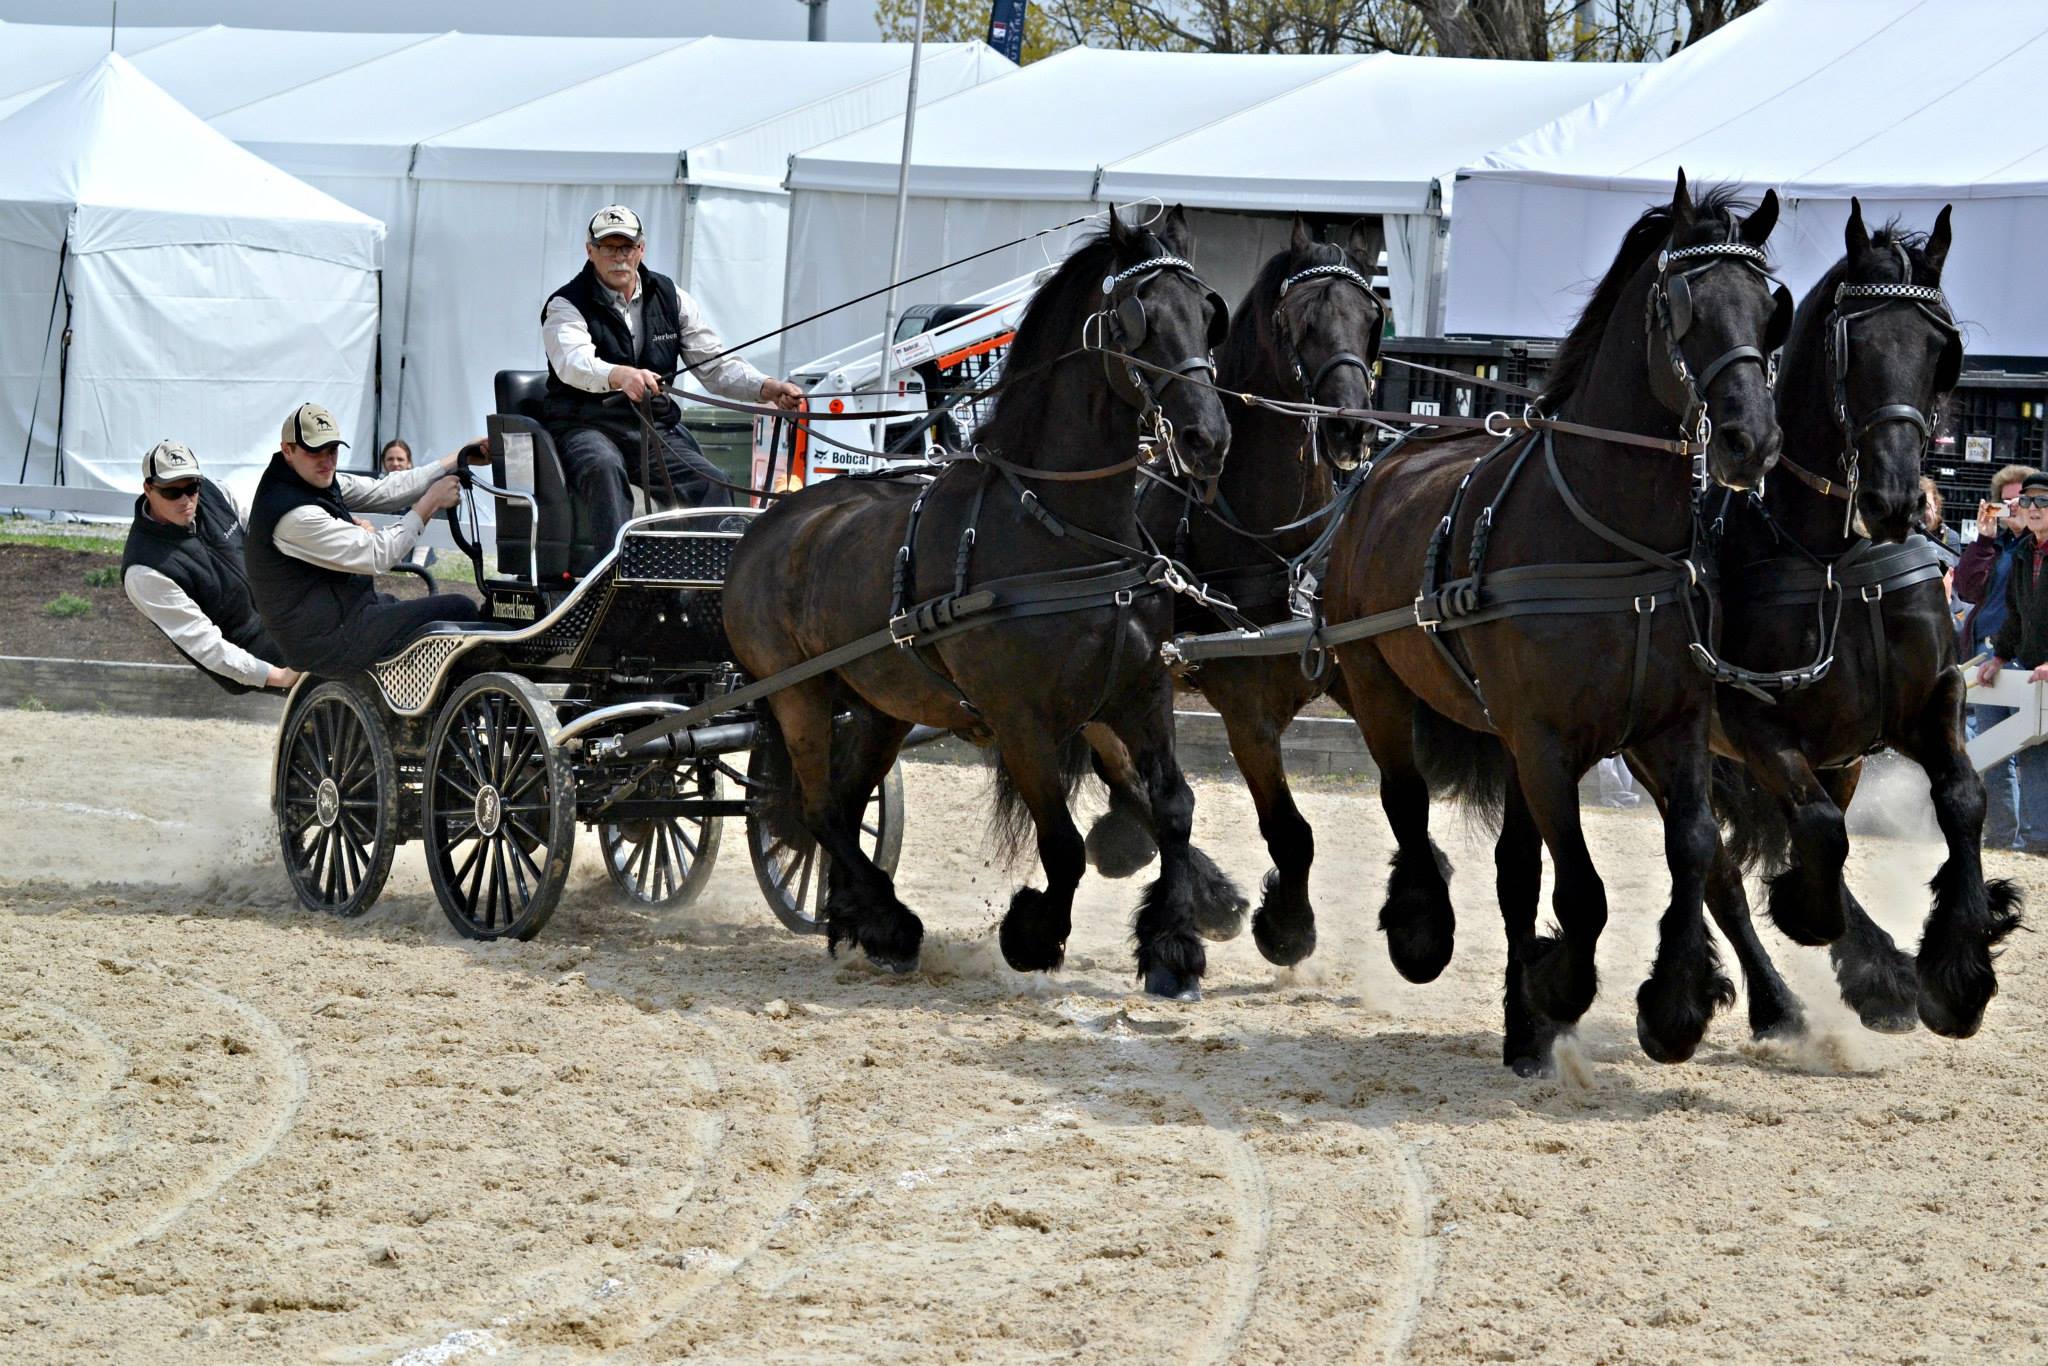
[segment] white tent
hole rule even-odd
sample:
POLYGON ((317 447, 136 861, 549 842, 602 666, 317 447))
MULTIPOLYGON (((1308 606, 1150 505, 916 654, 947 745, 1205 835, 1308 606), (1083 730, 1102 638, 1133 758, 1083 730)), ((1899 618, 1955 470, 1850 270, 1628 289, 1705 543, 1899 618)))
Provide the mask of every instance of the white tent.
POLYGON ((1860 196, 1867 221, 1899 216, 1908 226, 1927 228, 1942 205, 1954 201, 1954 246, 1943 281, 1974 352, 2012 356, 2048 354, 2048 275, 2031 264, 2048 232, 2048 98, 2048 6, 1997 0, 1774 0, 1630 82, 1485 157, 1460 177, 1448 322, 1458 332, 1559 336, 1583 303, 1585 285, 1603 273, 1626 226, 1650 203, 1666 201, 1679 166, 1695 181, 1731 182, 1753 196, 1775 186, 1785 207, 1770 247, 1793 290, 1804 290, 1840 255, 1850 196, 1860 196))
MULTIPOLYGON (((438 369, 435 357, 413 354, 408 345, 408 302, 415 265, 432 278, 453 267, 431 255, 420 259, 414 229, 418 183, 410 178, 416 145, 493 114, 598 78, 693 40, 670 38, 548 38, 451 32, 433 36, 212 118, 214 127, 264 159, 388 225, 383 282, 381 432, 420 440, 429 426, 458 435, 476 428, 480 394, 468 393, 466 403, 441 423, 423 424, 419 395, 406 393, 409 379, 438 369)), ((436 235, 443 249, 465 255, 502 226, 473 220, 436 235)), ((515 355, 524 356, 523 336, 516 339, 515 355)))
MULTIPOLYGON (((788 200, 778 183, 789 153, 883 118, 903 105, 910 52, 908 44, 766 42, 706 38, 673 45, 591 80, 528 101, 419 144, 412 167, 418 196, 407 364, 405 428, 436 450, 476 428, 494 370, 543 365, 538 323, 544 298, 581 268, 586 223, 594 210, 613 200, 634 206, 647 226, 649 267, 671 275, 704 305, 713 324, 734 344, 778 326, 788 200)), ((1015 68, 981 43, 927 45, 919 97, 937 99, 1015 68)), ((779 347, 772 341, 747 352, 755 363, 774 369, 779 347)))
MULTIPOLYGON (((38 90, 89 69, 110 51, 108 27, 102 25, 80 26, 0 22, 0 98, 10 98, 26 91, 38 90)), ((188 27, 130 27, 117 30, 112 50, 131 57, 194 31, 188 27)))
MULTIPOLYGON (((1391 288, 1404 331, 1430 331, 1443 204, 1438 181, 1484 150, 1617 84, 1637 69, 1628 65, 1479 62, 1380 55, 1226 57, 1075 49, 939 105, 916 130, 905 268, 949 260, 1091 210, 1148 198, 1192 207, 1199 263, 1219 290, 1235 298, 1263 260, 1284 241, 1291 212, 1386 216, 1391 288), (1025 127, 1029 137, 999 135, 1025 127)), ((793 319, 885 282, 902 128, 897 119, 801 154, 790 165, 793 213, 787 315, 793 319)), ((994 255, 918 285, 919 297, 956 296, 1028 269, 1065 244, 1041 242, 994 255)), ((791 337, 791 359, 840 346, 879 326, 880 302, 805 328, 791 337)))
POLYGON ((215 132, 114 54, 0 121, 0 454, 13 481, 137 489, 140 453, 164 436, 186 441, 216 475, 254 466, 274 448, 277 424, 297 401, 323 400, 350 433, 362 433, 374 357, 380 224, 276 170, 215 132))
MULTIPOLYGON (((192 112, 208 120, 221 113, 423 41, 428 35, 235 28, 218 25, 192 30, 120 30, 122 40, 137 32, 145 36, 122 48, 134 67, 192 112)), ((95 62, 108 51, 105 28, 48 29, 69 37, 47 40, 51 49, 33 55, 38 65, 21 69, 44 78, 33 86, 0 99, 0 118, 95 62), (89 54, 84 61, 72 63, 70 49, 83 46, 89 54)), ((11 43, 21 26, 0 27, 0 47, 11 43)))

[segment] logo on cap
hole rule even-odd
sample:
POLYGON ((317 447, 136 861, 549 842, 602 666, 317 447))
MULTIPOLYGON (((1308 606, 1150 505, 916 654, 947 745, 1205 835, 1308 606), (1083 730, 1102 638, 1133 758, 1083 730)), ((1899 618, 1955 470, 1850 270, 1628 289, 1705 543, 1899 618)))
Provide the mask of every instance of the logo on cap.
POLYGON ((622 205, 610 205, 598 211, 592 218, 589 225, 589 239, 594 242, 608 236, 626 236, 638 240, 642 235, 642 225, 636 214, 630 209, 622 205))
POLYGON ((312 402, 300 406, 285 423, 281 435, 282 440, 308 450, 316 450, 332 444, 348 445, 342 438, 338 423, 324 406, 312 402))
POLYGON ((200 472, 198 461, 192 451, 184 444, 173 440, 165 439, 156 444, 145 456, 143 464, 143 476, 147 482, 164 483, 178 482, 198 477, 200 472))

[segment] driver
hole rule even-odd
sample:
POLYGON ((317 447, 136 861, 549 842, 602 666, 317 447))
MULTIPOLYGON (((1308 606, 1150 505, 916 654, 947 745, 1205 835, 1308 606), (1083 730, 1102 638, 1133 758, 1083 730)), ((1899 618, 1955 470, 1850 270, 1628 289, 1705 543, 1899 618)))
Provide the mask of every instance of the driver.
POLYGON ((294 669, 331 676, 355 672, 389 656, 435 621, 477 621, 479 605, 462 594, 435 594, 404 601, 375 591, 374 577, 405 558, 432 517, 456 503, 460 486, 452 471, 472 446, 431 464, 377 478, 336 473, 338 453, 346 444, 330 411, 311 402, 297 408, 283 423, 280 446, 255 489, 244 555, 255 603, 285 662, 294 669), (353 512, 395 512, 410 505, 410 511, 395 525, 380 529, 355 519, 353 512))
POLYGON ((632 516, 629 483, 641 484, 641 425, 630 404, 650 396, 653 432, 658 444, 649 453, 648 498, 671 487, 687 506, 729 506, 733 500, 681 421, 678 405, 662 390, 664 379, 686 363, 709 390, 723 396, 793 410, 801 406, 805 392, 795 384, 768 377, 737 356, 719 356, 725 345, 705 321, 699 305, 670 279, 644 267, 645 235, 634 211, 614 204, 598 211, 588 223, 585 266, 577 276, 550 296, 541 315, 543 343, 549 364, 544 416, 589 533, 570 572, 581 575, 611 549, 619 529, 632 516))

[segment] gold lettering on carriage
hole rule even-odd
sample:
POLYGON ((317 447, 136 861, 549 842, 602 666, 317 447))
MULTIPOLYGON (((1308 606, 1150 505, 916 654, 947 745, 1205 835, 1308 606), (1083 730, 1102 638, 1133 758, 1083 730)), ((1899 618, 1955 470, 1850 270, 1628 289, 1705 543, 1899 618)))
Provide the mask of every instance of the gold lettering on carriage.
POLYGON ((499 598, 493 600, 492 615, 497 618, 532 621, 536 618, 536 609, 533 603, 516 599, 499 598))

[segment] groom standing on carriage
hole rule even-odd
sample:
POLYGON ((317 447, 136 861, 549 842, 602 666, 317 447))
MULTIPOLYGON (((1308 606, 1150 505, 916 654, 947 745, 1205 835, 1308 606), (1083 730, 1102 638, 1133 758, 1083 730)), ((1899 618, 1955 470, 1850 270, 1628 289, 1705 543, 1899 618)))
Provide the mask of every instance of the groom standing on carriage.
POLYGON ((589 221, 584 269, 547 299, 540 322, 549 366, 544 414, 577 504, 586 562, 570 566, 579 576, 608 551, 632 512, 629 483, 640 485, 649 498, 670 491, 687 506, 724 506, 734 501, 682 422, 679 406, 663 387, 686 364, 707 388, 728 398, 798 409, 805 395, 798 385, 768 377, 737 356, 729 355, 694 300, 669 278, 644 267, 645 235, 637 214, 621 204, 600 209, 589 221), (632 406, 645 401, 649 416, 649 469, 641 468, 642 422, 632 406))

